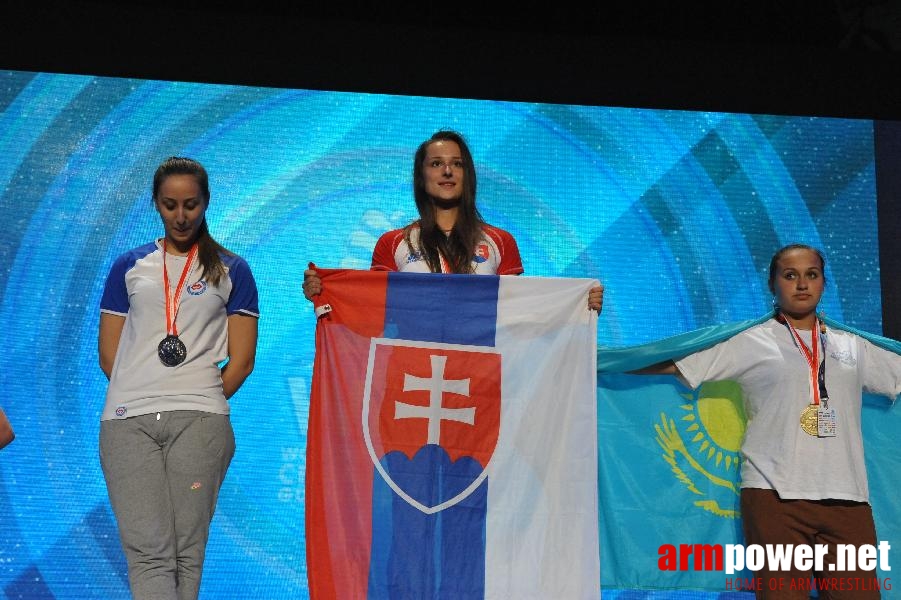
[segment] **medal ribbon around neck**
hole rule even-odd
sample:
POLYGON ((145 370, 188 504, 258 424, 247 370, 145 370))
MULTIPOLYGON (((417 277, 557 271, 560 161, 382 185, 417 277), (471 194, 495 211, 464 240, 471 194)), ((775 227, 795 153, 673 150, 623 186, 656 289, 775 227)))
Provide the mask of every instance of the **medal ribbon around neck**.
POLYGON ((164 237, 163 244, 163 272, 164 288, 166 304, 166 318, 167 336, 178 337, 176 322, 176 318, 181 298, 186 281, 193 271, 194 261, 198 252, 198 245, 195 243, 189 251, 185 265, 176 288, 176 293, 172 294, 166 263, 166 241, 164 237))
POLYGON ((451 273, 451 269, 440 250, 438 252, 439 262, 441 270, 441 273, 451 273))
POLYGON ((825 384, 825 334, 821 333, 821 342, 824 355, 822 362, 819 358, 820 344, 817 344, 817 331, 825 328, 817 317, 811 330, 811 341, 810 348, 805 344, 797 330, 781 312, 780 319, 788 328, 797 347, 806 360, 810 369, 811 386, 813 391, 813 398, 812 405, 819 406, 821 398, 828 402, 828 395, 825 384))

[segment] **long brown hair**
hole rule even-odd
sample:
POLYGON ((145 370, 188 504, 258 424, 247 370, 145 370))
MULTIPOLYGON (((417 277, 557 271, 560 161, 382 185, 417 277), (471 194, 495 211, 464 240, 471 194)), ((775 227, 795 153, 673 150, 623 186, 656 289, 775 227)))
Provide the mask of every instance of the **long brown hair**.
POLYGON ((462 135, 452 130, 440 130, 420 144, 414 156, 413 175, 414 199, 420 216, 419 221, 408 226, 405 230, 405 239, 414 252, 420 252, 432 272, 441 272, 441 255, 446 261, 452 273, 472 273, 472 257, 482 236, 482 228, 485 223, 476 206, 477 177, 471 153, 462 135), (459 145, 463 167, 463 188, 456 221, 448 236, 438 227, 434 203, 425 188, 424 164, 429 146, 437 141, 450 141, 459 145), (411 240, 411 231, 419 225, 419 242, 416 248, 411 240))
MULTIPOLYGON (((173 156, 166 159, 157 169, 153 177, 152 196, 156 200, 161 184, 170 176, 177 175, 189 175, 194 177, 197 182, 206 204, 210 201, 209 179, 206 169, 197 161, 189 158, 173 156)), ((231 256, 231 252, 216 242, 209 232, 205 217, 198 231, 196 242, 198 246, 198 259, 203 271, 204 276, 210 284, 217 285, 226 274, 226 270, 219 253, 231 256)))

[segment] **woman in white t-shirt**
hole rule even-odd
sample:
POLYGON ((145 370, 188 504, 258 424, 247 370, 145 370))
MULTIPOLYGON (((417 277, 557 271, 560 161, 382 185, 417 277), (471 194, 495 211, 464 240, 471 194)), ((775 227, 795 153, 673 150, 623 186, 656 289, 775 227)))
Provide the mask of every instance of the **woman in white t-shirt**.
POLYGON ((673 361, 667 361, 635 372, 645 374, 673 373, 693 389, 705 381, 735 380, 742 388, 748 421, 742 446, 741 507, 745 545, 803 545, 826 548, 821 570, 770 571, 765 567, 754 575, 763 579, 757 598, 807 598, 808 591, 789 589, 790 579, 803 580, 813 573, 830 581, 844 581, 843 589, 820 589, 820 598, 879 598, 874 571, 857 570, 841 571, 829 569, 837 563, 836 544, 877 545, 876 532, 869 500, 861 430, 862 391, 894 398, 901 392, 901 357, 847 331, 826 327, 816 314, 825 284, 823 253, 807 245, 795 244, 779 249, 770 262, 769 286, 774 298, 774 317, 711 347, 673 361))

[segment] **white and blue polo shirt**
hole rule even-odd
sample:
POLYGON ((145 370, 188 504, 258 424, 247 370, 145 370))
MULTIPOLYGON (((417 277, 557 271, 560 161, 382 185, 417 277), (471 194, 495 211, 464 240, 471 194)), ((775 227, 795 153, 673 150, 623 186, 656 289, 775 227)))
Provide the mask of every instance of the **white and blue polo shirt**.
MULTIPOLYGON (((196 410, 229 415, 229 406, 223 392, 219 365, 227 358, 228 338, 227 317, 237 313, 259 318, 257 286, 248 264, 239 256, 220 254, 228 274, 215 286, 206 281, 198 263, 182 290, 176 321, 178 335, 187 348, 186 361, 172 368, 163 365, 157 353, 158 344, 166 335, 166 304, 163 280, 163 249, 159 240, 131 250, 118 257, 111 267, 100 303, 100 311, 126 317, 111 375, 101 420, 124 418, 155 412, 177 410, 196 410)), ((174 294, 188 257, 167 255, 165 264, 174 294)))

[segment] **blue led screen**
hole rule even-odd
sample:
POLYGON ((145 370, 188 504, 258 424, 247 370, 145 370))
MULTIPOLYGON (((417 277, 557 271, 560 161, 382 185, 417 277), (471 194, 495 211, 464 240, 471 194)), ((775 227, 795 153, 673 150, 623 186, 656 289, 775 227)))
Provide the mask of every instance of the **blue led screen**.
POLYGON ((327 267, 367 268, 377 235, 415 219, 411 187, 412 157, 416 146, 438 128, 453 128, 468 137, 479 175, 478 205, 486 221, 512 232, 519 244, 527 275, 600 278, 607 288, 598 337, 605 347, 637 344, 712 324, 758 317, 771 307, 766 281, 769 258, 780 245, 801 241, 822 248, 828 258, 824 312, 855 327, 879 333, 882 327, 879 274, 873 122, 867 120, 560 105, 283 89, 0 71, 0 287, 4 332, 0 366, 0 402, 16 428, 17 440, 0 453, 0 585, 8 598, 128 598, 125 567, 98 460, 97 439, 106 383, 97 359, 98 302, 106 272, 117 254, 163 234, 150 200, 150 182, 156 166, 170 154, 199 159, 210 172, 212 197, 207 215, 213 236, 249 261, 260 289, 260 337, 255 371, 230 403, 238 448, 222 490, 208 550, 202 598, 306 598, 303 478, 314 316, 299 287, 308 262, 327 267))

